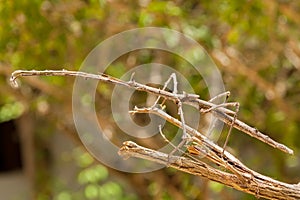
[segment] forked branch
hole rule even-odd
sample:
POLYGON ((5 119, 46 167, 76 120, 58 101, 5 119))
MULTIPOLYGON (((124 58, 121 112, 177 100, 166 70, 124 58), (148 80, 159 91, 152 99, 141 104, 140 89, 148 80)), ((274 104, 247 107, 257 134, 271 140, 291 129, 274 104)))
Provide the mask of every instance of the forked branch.
MULTIPOLYGON (((230 126, 230 132, 233 127, 272 146, 289 154, 293 154, 293 151, 284 145, 279 143, 243 122, 237 119, 238 104, 239 103, 226 103, 218 105, 212 103, 213 99, 209 101, 201 100, 197 94, 178 93, 176 76, 173 73, 162 89, 151 87, 134 81, 132 76, 129 81, 125 81, 103 74, 91 74, 83 72, 71 71, 64 70, 28 71, 17 70, 11 75, 11 83, 16 84, 16 78, 20 76, 74 76, 86 78, 96 79, 101 81, 119 85, 154 94, 158 97, 153 106, 146 108, 139 108, 135 107, 131 113, 149 113, 158 115, 183 130, 183 136, 181 145, 186 144, 188 152, 192 154, 201 154, 206 156, 206 158, 219 167, 213 167, 197 158, 186 154, 179 144, 176 148, 172 143, 174 149, 171 154, 167 154, 142 147, 130 141, 125 142, 119 152, 124 158, 133 157, 141 158, 169 166, 182 171, 207 178, 221 183, 247 193, 253 194, 258 197, 262 197, 272 199, 300 199, 300 184, 289 184, 278 181, 260 174, 247 167, 240 161, 231 154, 210 140, 205 136, 185 123, 182 105, 183 103, 197 107, 200 112, 209 112, 230 126), (160 98, 164 98, 163 103, 167 99, 176 103, 180 119, 176 119, 157 107, 160 98), (167 85, 172 79, 174 86, 173 92, 169 92, 165 90, 167 85), (228 106, 237 106, 236 113, 225 107, 228 106), (184 153, 180 156, 176 156, 172 154, 177 150, 184 153)), ((230 93, 224 93, 226 96, 230 93)))
POLYGON ((136 82, 132 80, 126 81, 128 82, 103 74, 93 74, 79 71, 57 70, 47 70, 43 71, 31 70, 18 70, 13 72, 10 81, 11 79, 12 86, 17 87, 16 77, 25 76, 70 76, 81 77, 89 79, 94 79, 105 82, 132 88, 136 90, 148 92, 164 98, 175 102, 179 100, 184 103, 195 107, 199 109, 209 109, 213 107, 217 107, 209 112, 225 123, 229 125, 233 123, 233 127, 271 146, 289 154, 293 154, 293 150, 284 145, 273 140, 268 136, 262 133, 258 130, 237 119, 229 115, 233 113, 232 111, 228 109, 223 107, 219 107, 211 102, 200 99, 199 96, 200 95, 183 93, 184 94, 177 94, 149 86, 136 82))
POLYGON ((206 178, 221 183, 225 185, 247 193, 255 195, 257 198, 261 197, 269 199, 280 199, 284 200, 289 199, 300 199, 300 184, 289 184, 278 181, 262 175, 255 172, 255 176, 249 176, 249 174, 245 174, 243 179, 241 180, 239 176, 229 173, 223 171, 212 167, 205 163, 198 160, 197 161, 193 160, 188 157, 170 156, 167 154, 150 149, 140 146, 133 142, 128 141, 123 143, 123 145, 119 151, 119 154, 126 158, 133 157, 140 158, 148 160, 174 168, 181 171, 206 178))

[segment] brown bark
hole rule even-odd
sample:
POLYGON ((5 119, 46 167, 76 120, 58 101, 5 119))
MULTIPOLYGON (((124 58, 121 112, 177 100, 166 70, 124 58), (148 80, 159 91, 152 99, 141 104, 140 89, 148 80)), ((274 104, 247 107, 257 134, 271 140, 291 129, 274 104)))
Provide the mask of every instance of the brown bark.
POLYGON ((214 168, 203 162, 199 160, 193 160, 188 157, 171 156, 167 154, 150 149, 142 147, 130 141, 126 141, 123 145, 118 153, 126 159, 130 157, 135 157, 144 159, 148 160, 171 167, 181 171, 212 180, 241 191, 247 193, 255 195, 257 198, 262 197, 268 199, 300 199, 300 184, 289 184, 281 182, 260 174, 251 170, 252 175, 248 172, 241 173, 243 179, 236 175, 214 168))

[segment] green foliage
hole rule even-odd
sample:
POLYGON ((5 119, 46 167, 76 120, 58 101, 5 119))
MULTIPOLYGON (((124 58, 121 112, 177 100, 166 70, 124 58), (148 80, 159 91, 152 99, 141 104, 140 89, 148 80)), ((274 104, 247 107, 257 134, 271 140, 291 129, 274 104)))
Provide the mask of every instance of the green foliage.
POLYGON ((106 168, 100 165, 96 165, 98 166, 91 167, 81 171, 78 176, 78 182, 81 184, 92 183, 96 183, 100 181, 105 180, 108 176, 108 172, 106 168))
POLYGON ((225 186, 219 183, 210 181, 209 184, 209 188, 216 193, 220 193, 220 192, 224 187, 225 186))
POLYGON ((243 1, 235 0, 233 1, 227 0, 225 1, 215 1, 212 3, 206 3, 207 8, 211 10, 214 14, 215 13, 219 20, 226 23, 230 26, 230 29, 227 36, 228 42, 234 44, 241 43, 244 38, 259 37, 257 38, 267 39, 269 35, 271 26, 269 17, 266 12, 265 4, 257 0, 253 1, 241 0, 243 1))
POLYGON ((55 199, 56 200, 71 200, 72 199, 72 195, 68 192, 64 191, 60 193, 59 193, 55 199))
MULTIPOLYGON (((73 158, 67 162, 74 160, 79 167, 77 176, 76 185, 78 185, 78 189, 74 192, 74 188, 70 188, 69 185, 59 178, 59 177, 53 180, 53 186, 55 186, 54 200, 69 199, 81 200, 84 199, 88 200, 91 199, 102 199, 106 200, 113 199, 120 200, 122 199, 133 200, 137 199, 135 195, 129 192, 125 192, 124 186, 116 181, 112 180, 111 179, 108 169, 103 165, 95 163, 94 158, 80 148, 75 148, 71 156, 73 158)), ((40 194, 38 199, 40 200, 47 199, 47 196, 40 194)))
POLYGON ((7 103, 0 107, 0 123, 3 122, 18 118, 19 117, 22 115, 25 109, 24 105, 20 102, 9 102, 11 103, 7 103))

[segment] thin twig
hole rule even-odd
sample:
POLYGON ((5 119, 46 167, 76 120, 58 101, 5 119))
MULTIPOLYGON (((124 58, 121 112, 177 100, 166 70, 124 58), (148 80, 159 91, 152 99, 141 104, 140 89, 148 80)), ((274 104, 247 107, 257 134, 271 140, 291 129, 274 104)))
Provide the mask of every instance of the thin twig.
MULTIPOLYGON (((20 76, 73 76, 94 79, 131 88, 141 91, 145 91, 165 98, 171 100, 175 102, 179 100, 183 103, 196 107, 200 110, 201 109, 208 109, 217 105, 210 102, 199 99, 199 95, 191 94, 174 94, 170 92, 156 88, 132 81, 126 82, 116 78, 103 74, 92 74, 79 71, 55 70, 51 70, 39 71, 33 70, 29 71, 25 70, 18 70, 13 72, 10 80, 13 86, 17 86, 16 78, 20 76)), ((292 150, 284 145, 277 142, 273 140, 269 137, 256 129, 237 119, 235 121, 233 117, 229 116, 228 113, 232 114, 233 112, 227 108, 221 107, 215 109, 211 111, 212 114, 225 123, 229 125, 233 123, 233 127, 251 136, 256 138, 265 143, 286 153, 293 154, 293 150, 292 150)))
MULTIPOLYGON (((175 73, 172 73, 168 79, 165 83, 163 88, 162 89, 164 92, 165 90, 172 79, 173 79, 173 86, 174 84, 173 90, 173 94, 177 94, 178 89, 177 88, 178 82, 177 84, 176 75, 175 73)), ((156 100, 152 106, 153 107, 157 105, 161 97, 160 95, 159 95, 156 100)))
MULTIPOLYGON (((182 125, 183 134, 182 137, 182 141, 171 151, 169 155, 173 155, 176 151, 180 150, 181 147, 186 143, 188 138, 188 134, 186 132, 184 115, 182 105, 182 103, 179 98, 176 102, 178 107, 178 113, 180 117, 182 125)), ((172 73, 168 79, 165 83, 164 86, 162 90, 165 90, 169 83, 173 80, 173 94, 175 94, 176 95, 178 91, 178 85, 177 78, 175 73, 172 73)), ((149 108, 152 109, 155 107, 159 100, 161 96, 158 96, 157 100, 155 102, 152 107, 149 108)))
POLYGON ((233 123, 231 123, 231 125, 229 127, 229 131, 228 131, 226 139, 223 146, 223 154, 224 152, 226 147, 230 136, 232 131, 233 125, 237 118, 237 116, 239 109, 239 103, 236 103, 235 107, 236 105, 236 111, 235 111, 233 123))
POLYGON ((180 115, 181 123, 181 128, 183 131, 182 139, 180 143, 177 145, 175 149, 173 149, 170 153, 170 155, 172 155, 186 143, 187 143, 190 138, 188 134, 187 133, 186 128, 186 124, 184 118, 183 110, 182 108, 182 104, 180 101, 177 103, 178 109, 178 114, 180 115))
MULTIPOLYGON (((205 109, 200 110, 201 113, 208 113, 218 108, 222 107, 237 106, 238 103, 236 102, 226 102, 228 103, 224 103, 213 106, 208 109, 204 110, 205 109)), ((234 115, 236 112, 231 113, 234 115)))
MULTIPOLYGON (((240 169, 244 171, 242 172, 252 173, 252 171, 244 165, 236 158, 233 155, 226 151, 225 150, 223 154, 223 149, 217 145, 207 138, 207 137, 191 127, 187 125, 185 125, 187 133, 188 133, 192 136, 191 140, 198 144, 203 148, 206 149, 206 152, 202 152, 211 159, 211 161, 219 165, 224 166, 223 163, 228 163, 231 165, 235 166, 240 169), (221 158, 222 162, 219 162, 221 158)), ((177 119, 169 115, 163 111, 157 108, 135 108, 134 111, 130 111, 131 114, 136 113, 144 113, 155 114, 161 117, 176 126, 182 129, 182 123, 177 119)))
POLYGON ((212 103, 217 99, 222 97, 225 96, 225 102, 227 100, 230 95, 230 91, 226 91, 226 92, 220 94, 215 96, 216 97, 211 98, 208 102, 212 102, 212 103))
POLYGON ((205 113, 211 112, 213 110, 220 107, 224 107, 233 106, 237 108, 233 114, 233 120, 231 124, 229 126, 229 130, 226 137, 223 147, 223 154, 226 147, 232 131, 233 126, 237 118, 237 114, 239 110, 239 103, 237 102, 226 102, 230 95, 230 92, 228 91, 224 93, 222 93, 216 96, 209 100, 209 102, 213 102, 215 100, 224 96, 225 96, 225 102, 218 105, 212 107, 208 109, 200 111, 200 112, 205 113))
MULTIPOLYGON (((162 137, 164 140, 166 142, 175 149, 178 147, 176 146, 168 140, 164 134, 163 135, 162 129, 160 124, 159 126, 159 132, 162 137)), ((180 149, 177 150, 182 154, 180 155, 184 155, 185 157, 189 157, 191 159, 195 161, 196 161, 200 160, 196 158, 187 153, 180 149)), ((168 154, 168 156, 172 156, 174 154, 168 154)))

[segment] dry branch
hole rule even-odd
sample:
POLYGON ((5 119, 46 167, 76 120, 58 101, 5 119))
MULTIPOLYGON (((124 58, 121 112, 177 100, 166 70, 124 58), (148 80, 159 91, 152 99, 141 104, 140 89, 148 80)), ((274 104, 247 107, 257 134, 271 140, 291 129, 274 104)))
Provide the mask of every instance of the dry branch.
MULTIPOLYGON (((236 169, 232 172, 234 172, 241 170, 242 170, 243 173, 248 173, 253 174, 251 170, 249 169, 244 165, 236 158, 228 152, 223 149, 214 143, 210 140, 204 135, 200 133, 196 130, 189 126, 185 124, 185 127, 188 134, 192 136, 190 139, 201 146, 201 149, 204 149, 202 153, 205 155, 216 164, 222 166, 227 167, 231 169, 236 169)), ((155 114, 163 118, 174 125, 182 129, 182 123, 178 120, 159 109, 155 108, 136 108, 130 113, 148 113, 155 114)))
POLYGON ((183 130, 183 141, 179 144, 188 144, 188 150, 207 156, 205 157, 219 167, 213 167, 197 158, 185 153, 180 156, 175 156, 171 154, 178 150, 182 152, 181 146, 176 146, 170 155, 142 147, 130 141, 125 142, 119 153, 124 157, 136 157, 145 159, 172 167, 182 171, 207 178, 221 183, 247 193, 253 194, 258 197, 262 197, 272 199, 300 199, 300 184, 289 184, 278 181, 260 174, 247 167, 240 161, 231 154, 210 140, 205 136, 185 123, 182 107, 183 103, 197 107, 200 112, 210 112, 227 124, 278 149, 293 155, 293 151, 284 145, 277 142, 241 121, 236 119, 237 113, 222 106, 229 105, 238 105, 238 103, 226 103, 222 105, 213 104, 212 101, 205 101, 200 99, 198 95, 183 93, 178 95, 176 77, 173 73, 162 89, 151 87, 134 81, 132 76, 128 82, 103 74, 91 74, 83 72, 61 70, 51 71, 53 70, 41 71, 24 71, 20 70, 14 72, 11 77, 12 83, 16 84, 15 79, 20 76, 38 76, 42 75, 51 76, 72 76, 95 79, 102 81, 127 87, 157 95, 158 97, 153 106, 146 108, 136 108, 130 113, 151 113, 159 116, 183 130), (180 120, 173 117, 157 107, 160 98, 171 100, 177 104, 180 120), (165 91, 166 86, 172 78, 174 82, 174 88, 172 92, 165 91), (193 147, 188 143, 193 142, 193 147))
POLYGON ((167 154, 150 149, 140 146, 133 142, 129 141, 124 142, 119 152, 124 158, 135 157, 145 159, 174 168, 181 171, 189 173, 194 175, 203 177, 221 183, 225 185, 247 193, 255 195, 257 198, 261 197, 269 199, 300 199, 300 184, 289 184, 278 181, 257 173, 255 173, 255 176, 249 176, 249 174, 245 173, 242 180, 235 174, 228 173, 212 167, 205 163, 200 161, 196 161, 189 158, 188 157, 170 156, 167 154))
MULTIPOLYGON (((42 71, 30 70, 32 71, 24 70, 18 70, 13 72, 10 81, 15 88, 17 85, 16 78, 23 76, 71 76, 87 78, 99 80, 101 81, 132 88, 136 90, 143 91, 154 94, 175 102, 179 100, 183 103, 197 107, 199 110, 204 109, 209 109, 217 106, 210 102, 200 99, 198 95, 194 94, 189 94, 185 93, 181 94, 177 94, 149 86, 133 81, 135 80, 126 81, 128 82, 103 74, 92 74, 78 71, 56 70, 48 70, 42 71)), ((293 150, 284 145, 273 140, 268 136, 262 133, 258 130, 237 119, 236 120, 228 114, 232 114, 232 111, 226 108, 218 107, 210 112, 216 117, 221 120, 225 123, 229 125, 233 123, 233 127, 271 146, 289 154, 293 154, 293 150)))

